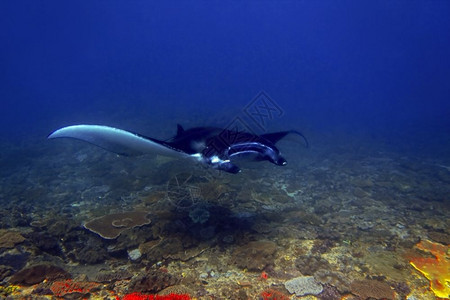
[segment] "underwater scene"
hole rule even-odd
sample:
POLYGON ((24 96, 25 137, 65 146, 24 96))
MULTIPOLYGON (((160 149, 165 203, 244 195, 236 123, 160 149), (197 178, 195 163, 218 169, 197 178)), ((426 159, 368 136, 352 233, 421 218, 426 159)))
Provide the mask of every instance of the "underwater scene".
POLYGON ((450 53, 450 1, 345 1, 78 1, 9 1, 0 3, 0 71, 0 299, 168 299, 349 300, 385 299, 429 300, 450 298, 450 53))

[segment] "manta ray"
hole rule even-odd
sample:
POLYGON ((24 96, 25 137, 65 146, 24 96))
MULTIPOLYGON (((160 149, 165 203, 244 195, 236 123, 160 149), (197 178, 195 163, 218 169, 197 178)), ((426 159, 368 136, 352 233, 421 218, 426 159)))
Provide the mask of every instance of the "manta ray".
POLYGON ((232 161, 242 157, 255 161, 268 161, 282 167, 288 163, 275 145, 282 139, 291 133, 303 138, 307 148, 309 144, 305 136, 298 131, 294 130, 276 132, 258 135, 252 133, 213 127, 196 127, 185 130, 181 125, 177 125, 177 132, 175 136, 167 140, 160 140, 129 131, 102 125, 73 125, 58 129, 49 135, 48 139, 61 138, 73 138, 87 142, 119 155, 136 156, 147 154, 154 154, 171 157, 194 160, 219 170, 235 174, 242 170, 232 161))

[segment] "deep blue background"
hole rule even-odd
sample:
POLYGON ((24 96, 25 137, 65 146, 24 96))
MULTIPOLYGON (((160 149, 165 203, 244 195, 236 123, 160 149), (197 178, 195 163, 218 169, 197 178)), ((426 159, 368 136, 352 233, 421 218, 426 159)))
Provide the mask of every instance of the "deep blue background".
MULTIPOLYGON (((309 132, 341 132, 378 137, 418 137, 418 144, 425 137, 445 145, 450 127, 450 1, 235 1, 34 1, 2 1, 0 5, 0 57, 1 137, 10 139, 43 136, 60 126, 78 123, 93 123, 108 124, 142 131, 142 127, 181 123, 207 125, 217 117, 232 118, 262 90, 266 91, 286 113, 273 127, 297 128, 309 132)), ((143 134, 155 132, 151 127, 143 134)))

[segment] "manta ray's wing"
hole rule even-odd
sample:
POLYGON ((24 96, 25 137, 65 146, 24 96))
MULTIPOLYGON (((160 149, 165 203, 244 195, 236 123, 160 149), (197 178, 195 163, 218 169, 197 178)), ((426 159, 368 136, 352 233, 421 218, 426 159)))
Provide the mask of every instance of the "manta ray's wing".
POLYGON ((100 147, 104 149, 121 155, 132 156, 136 156, 150 153, 165 156, 178 158, 189 157, 189 155, 180 150, 174 148, 162 141, 155 139, 142 136, 138 134, 115 128, 107 126, 97 125, 74 125, 72 126, 64 127, 55 131, 48 136, 49 139, 58 138, 72 138, 82 140, 100 147))
POLYGON ((308 141, 304 135, 300 132, 295 130, 290 130, 288 131, 276 132, 272 133, 264 134, 260 136, 274 144, 275 144, 289 134, 294 134, 298 135, 304 139, 307 148, 309 145, 308 141))

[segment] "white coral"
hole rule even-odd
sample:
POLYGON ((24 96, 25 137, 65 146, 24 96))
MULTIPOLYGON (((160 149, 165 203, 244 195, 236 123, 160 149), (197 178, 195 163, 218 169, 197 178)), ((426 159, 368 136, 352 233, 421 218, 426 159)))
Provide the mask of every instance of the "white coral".
POLYGON ((292 294, 295 293, 297 297, 298 296, 302 296, 311 294, 312 295, 317 295, 321 293, 323 289, 322 285, 316 282, 313 276, 300 276, 302 277, 297 277, 292 279, 285 282, 285 286, 288 291, 292 294))

